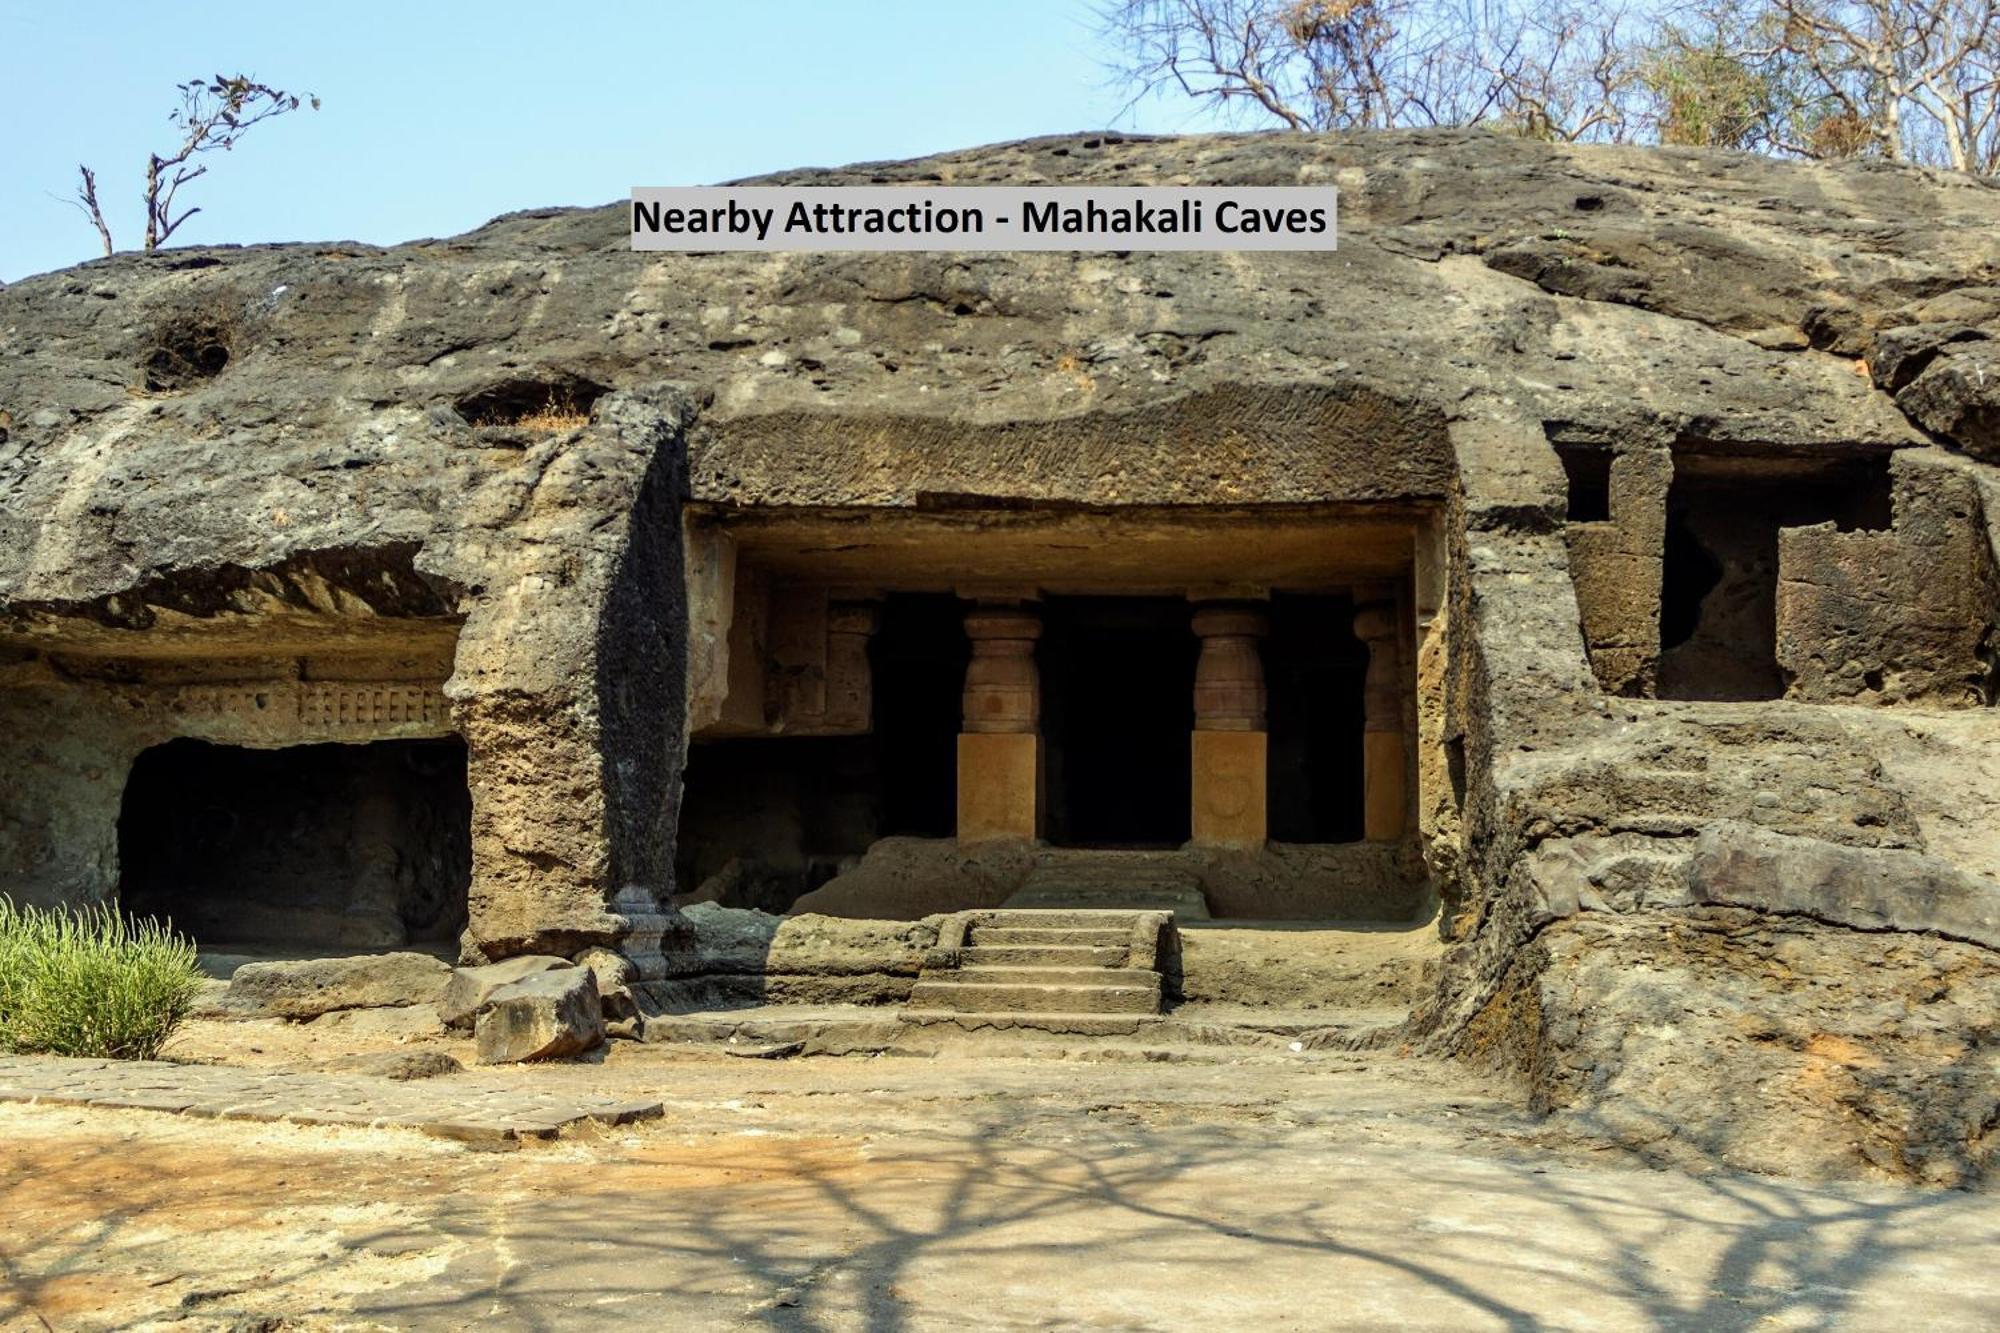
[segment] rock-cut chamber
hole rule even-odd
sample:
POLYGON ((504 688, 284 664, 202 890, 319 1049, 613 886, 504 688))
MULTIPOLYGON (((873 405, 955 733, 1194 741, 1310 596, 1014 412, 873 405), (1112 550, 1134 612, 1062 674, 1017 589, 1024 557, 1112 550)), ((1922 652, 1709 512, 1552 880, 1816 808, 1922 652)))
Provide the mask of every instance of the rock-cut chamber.
POLYGON ((249 748, 180 737, 140 753, 124 789, 118 823, 121 905, 129 915, 164 917, 208 949, 239 944, 294 952, 367 950, 453 942, 465 925, 471 854, 466 745, 457 737, 249 748))

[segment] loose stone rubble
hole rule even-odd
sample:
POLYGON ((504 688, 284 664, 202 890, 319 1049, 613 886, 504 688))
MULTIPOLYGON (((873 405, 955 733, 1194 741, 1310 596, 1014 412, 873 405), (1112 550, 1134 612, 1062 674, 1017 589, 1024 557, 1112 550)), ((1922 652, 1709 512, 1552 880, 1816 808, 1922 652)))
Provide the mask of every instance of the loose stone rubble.
POLYGON ((514 982, 545 972, 570 967, 568 960, 544 955, 523 955, 493 964, 453 969, 437 1004, 439 1018, 447 1027, 470 1029, 476 1016, 488 1005, 496 991, 514 982))
MULTIPOLYGON (((1059 879, 1107 910, 1170 881, 1216 920, 1351 930, 1435 920, 1435 954, 1362 990, 1411 1007, 1396 1041, 1503 1070, 1538 1109, 1672 1160, 1968 1185, 1992 1172, 2000 1113, 2000 765, 2000 195, 1985 181, 1864 161, 1816 166, 1693 149, 1588 148, 1438 131, 1361 136, 1061 137, 773 179, 784 183, 1329 183, 1342 192, 1336 254, 631 254, 622 208, 518 213, 462 237, 383 249, 328 243, 117 256, 0 290, 0 891, 33 903, 122 902, 250 957, 455 948, 467 968, 535 954, 581 964, 620 1010, 763 1002, 904 1004, 947 922, 1059 879)), ((250 971, 239 998, 304 1016, 344 990, 250 971)), ((1161 1004, 1231 1002, 1221 993, 1159 958, 1161 1004)), ((1294 996, 1216 946, 1207 962, 1246 996, 1294 996)), ((1361 972, 1289 969, 1338 1004, 1361 972)), ((404 1003, 435 1003, 445 975, 412 963, 404 1003)))
POLYGON ((478 1063, 493 1064, 572 1057, 601 1046, 605 1036, 604 1018, 594 975, 588 968, 567 968, 539 972, 495 988, 486 998, 473 1022, 478 1063))
POLYGON ((222 1003, 224 1011, 299 1019, 350 1009, 441 1003, 452 975, 449 965, 432 956, 409 953, 387 954, 243 964, 232 973, 222 1003))

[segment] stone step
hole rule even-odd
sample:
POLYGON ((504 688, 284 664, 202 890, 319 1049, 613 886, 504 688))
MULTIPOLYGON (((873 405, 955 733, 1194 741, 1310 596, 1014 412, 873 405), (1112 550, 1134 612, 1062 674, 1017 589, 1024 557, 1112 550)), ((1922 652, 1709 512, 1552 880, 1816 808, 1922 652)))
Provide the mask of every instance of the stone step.
POLYGON ((1013 908, 1003 907, 980 913, 979 924, 1006 928, 1076 928, 1132 930, 1136 927, 1140 909, 1105 909, 1085 907, 1055 908, 1013 908))
POLYGON ((912 990, 908 1007, 920 1010, 999 1013, 1101 1013, 1158 1014, 1160 993, 1157 974, 1136 972, 1131 975, 1151 978, 1152 985, 1092 986, 985 983, 957 983, 921 977, 912 990))
POLYGON ((1034 870, 1003 906, 1012 910, 1170 911, 1184 919, 1209 919, 1208 907, 1198 879, 1185 869, 1138 863, 1096 862, 1045 866, 1034 870))
POLYGON ((1129 1036, 1156 1028, 1166 1020, 1150 1014, 975 1012, 907 1008, 901 1011, 901 1017, 907 1024, 986 1032, 998 1031, 1031 1032, 1088 1036, 1129 1036))
POLYGON ((1176 852, 1101 849, 1091 850, 1070 848, 1045 850, 1041 860, 1031 869, 1029 878, 1069 875, 1100 876, 1124 875, 1129 877, 1165 880, 1190 880, 1198 878, 1195 869, 1176 852))
POLYGON ((1125 928, 991 926, 977 923, 968 930, 967 943, 974 947, 1002 946, 1123 948, 1129 946, 1133 931, 1125 928))
POLYGON ((1185 920, 1208 920, 1210 914, 1204 895, 1197 886, 1180 889, 1141 884, 1125 885, 1092 884, 1023 888, 1007 900, 1006 907, 1024 909, 1085 907, 1129 911, 1165 911, 1185 920))
POLYGON ((1066 986, 1148 986, 1157 984, 1157 973, 1118 967, 1040 967, 1009 965, 997 966, 969 965, 950 971, 924 973, 922 980, 958 985, 969 984, 1000 984, 1066 986))
POLYGON ((1002 966, 1045 967, 1097 967, 1122 968, 1128 960, 1130 950, 1124 946, 1052 945, 976 945, 965 948, 960 955, 963 967, 1002 966))

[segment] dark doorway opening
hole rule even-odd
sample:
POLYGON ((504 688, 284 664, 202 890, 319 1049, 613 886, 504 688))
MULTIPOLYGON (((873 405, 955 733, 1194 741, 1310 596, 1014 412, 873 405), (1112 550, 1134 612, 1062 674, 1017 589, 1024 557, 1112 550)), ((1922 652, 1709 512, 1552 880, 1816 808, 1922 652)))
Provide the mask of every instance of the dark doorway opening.
POLYGON ((1194 669, 1200 646, 1191 629, 1192 607, 1180 598, 1056 597, 1043 603, 1043 636, 1038 647, 1045 745, 1046 831, 1049 841, 1067 846, 1155 848, 1181 846, 1190 836, 1191 750, 1194 669))
POLYGON ((1367 646, 1353 634, 1354 602, 1347 596, 1276 594, 1270 604, 1270 632, 1264 654, 1269 703, 1268 829, 1274 841, 1305 843, 1355 842, 1363 837, 1363 689, 1368 660, 1367 646))
POLYGON ((676 846, 677 881, 684 893, 703 893, 724 905, 780 913, 854 864, 877 839, 893 836, 948 838, 955 834, 957 745, 963 685, 971 649, 963 628, 964 602, 948 594, 892 594, 883 599, 878 629, 870 641, 872 730, 855 736, 755 736, 699 741, 689 747, 676 846))
POLYGON ((118 828, 121 904, 129 915, 165 917, 205 946, 247 944, 317 952, 450 944, 464 927, 471 870, 470 813, 466 747, 460 738, 308 745, 262 751, 179 738, 143 752, 135 762, 125 787, 118 828))
POLYGON ((1776 614, 1780 529, 1834 522, 1841 531, 1887 528, 1891 521, 1891 490, 1886 457, 1837 462, 1677 455, 1668 500, 1661 597, 1661 655, 1656 692, 1661 699, 1746 701, 1782 698, 1786 684, 1776 656, 1776 614))
POLYGON ((832 879, 881 834, 882 782, 873 736, 847 737, 753 737, 702 741, 689 746, 676 846, 676 877, 682 893, 703 892, 723 905, 783 913, 800 896, 832 879))
POLYGON ((891 594, 883 601, 880 627, 870 642, 875 740, 882 777, 882 833, 888 835, 951 837, 956 830, 957 738, 961 728, 963 687, 972 649, 964 630, 965 602, 947 594, 891 594))

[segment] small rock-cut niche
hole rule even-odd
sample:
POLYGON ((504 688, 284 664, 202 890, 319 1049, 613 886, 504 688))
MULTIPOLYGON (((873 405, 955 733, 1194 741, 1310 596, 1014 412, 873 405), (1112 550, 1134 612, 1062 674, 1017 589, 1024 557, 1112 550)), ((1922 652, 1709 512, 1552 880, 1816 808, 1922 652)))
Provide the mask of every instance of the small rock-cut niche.
POLYGON ((1611 519, 1611 476, 1613 456, 1609 450, 1585 445, 1557 444, 1556 448, 1565 470, 1567 485, 1566 519, 1571 522, 1602 522, 1611 519))
POLYGON ((281 952, 351 952, 453 942, 464 926, 471 865, 467 750, 461 738, 304 745, 262 751, 183 738, 154 747, 138 756, 127 781, 118 826, 121 907, 130 915, 164 917, 205 947, 242 946, 281 952))
POLYGON ((157 327, 141 362, 144 388, 152 392, 170 392, 187 388, 219 375, 232 358, 239 332, 234 320, 218 312, 177 314, 157 327))
POLYGON ((473 426, 510 426, 528 429, 563 430, 585 426, 594 403, 607 392, 607 387, 572 373, 549 376, 518 377, 504 380, 458 398, 453 405, 461 417, 473 426))
POLYGON ((1677 456, 1668 498, 1661 599, 1658 698, 1740 702, 1784 697, 1785 679, 1777 659, 1777 602, 1780 529, 1833 522, 1840 531, 1888 529, 1893 518, 1887 457, 1838 461, 1677 456))

